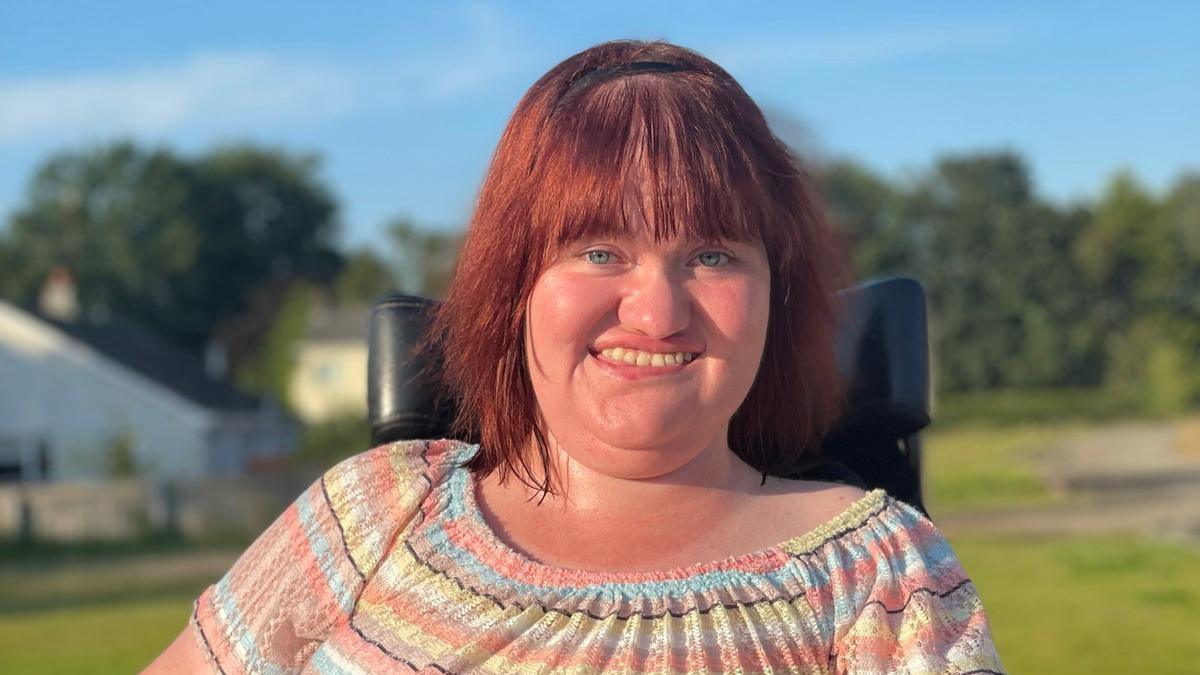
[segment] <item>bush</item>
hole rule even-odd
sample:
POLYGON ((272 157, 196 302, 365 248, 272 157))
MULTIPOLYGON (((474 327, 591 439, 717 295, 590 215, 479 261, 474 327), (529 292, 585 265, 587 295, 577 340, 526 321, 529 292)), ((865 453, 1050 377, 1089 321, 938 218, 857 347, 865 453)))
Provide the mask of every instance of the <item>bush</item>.
POLYGON ((342 412, 318 423, 308 425, 302 433, 299 448, 293 459, 298 463, 310 465, 331 466, 344 459, 364 451, 370 448, 370 431, 368 423, 361 413, 353 412, 342 412))
POLYGON ((1129 389, 1097 388, 1062 388, 1058 389, 1014 389, 979 392, 950 392, 938 395, 933 416, 935 430, 963 425, 1006 426, 1027 423, 1065 422, 1070 421, 1093 422, 1135 417, 1143 415, 1143 407, 1136 392, 1129 389))

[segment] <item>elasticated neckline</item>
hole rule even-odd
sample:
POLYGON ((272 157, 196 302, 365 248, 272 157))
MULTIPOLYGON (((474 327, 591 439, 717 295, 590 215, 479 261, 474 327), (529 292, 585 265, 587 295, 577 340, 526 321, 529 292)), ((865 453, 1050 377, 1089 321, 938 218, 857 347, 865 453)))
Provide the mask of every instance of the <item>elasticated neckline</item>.
MULTIPOLYGON (((584 586, 612 584, 626 585, 668 581, 683 582, 708 578, 712 573, 725 570, 758 571, 768 572, 787 564, 793 557, 809 553, 840 533, 855 529, 885 508, 887 496, 883 489, 872 490, 851 504, 839 514, 812 530, 762 549, 717 560, 653 571, 601 571, 562 567, 537 561, 512 548, 501 539, 484 517, 477 500, 478 483, 466 468, 455 467, 448 481, 449 496, 458 508, 454 508, 476 536, 471 537, 486 550, 475 552, 480 559, 495 558, 505 575, 523 583, 584 586)), ((467 460, 478 451, 478 445, 465 446, 461 461, 467 460)))

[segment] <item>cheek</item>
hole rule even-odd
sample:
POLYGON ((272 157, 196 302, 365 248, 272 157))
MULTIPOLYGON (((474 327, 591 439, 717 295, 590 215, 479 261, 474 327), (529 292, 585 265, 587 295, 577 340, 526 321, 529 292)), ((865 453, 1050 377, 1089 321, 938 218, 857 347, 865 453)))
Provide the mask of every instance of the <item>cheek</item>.
POLYGON ((712 328, 714 338, 724 341, 730 349, 731 360, 742 362, 758 362, 765 341, 769 311, 769 281, 747 276, 724 284, 702 287, 698 292, 698 305, 712 328))
POLYGON ((549 367, 548 359, 558 360, 569 354, 582 353, 593 337, 593 333, 604 316, 612 307, 611 295, 605 285, 593 282, 584 284, 572 279, 570 275, 549 271, 539 279, 530 296, 528 321, 530 338, 530 354, 545 367, 549 367))

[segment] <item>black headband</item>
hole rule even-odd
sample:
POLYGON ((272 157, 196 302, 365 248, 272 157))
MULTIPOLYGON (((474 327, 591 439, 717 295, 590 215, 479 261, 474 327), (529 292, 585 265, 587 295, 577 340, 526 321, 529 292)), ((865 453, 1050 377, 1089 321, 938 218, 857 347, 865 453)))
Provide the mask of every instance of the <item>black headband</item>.
POLYGON ((581 92, 596 82, 622 76, 650 72, 666 73, 693 70, 692 68, 678 64, 655 61, 638 61, 601 68, 590 71, 571 82, 565 91, 559 98, 550 114, 551 117, 564 107, 581 92))

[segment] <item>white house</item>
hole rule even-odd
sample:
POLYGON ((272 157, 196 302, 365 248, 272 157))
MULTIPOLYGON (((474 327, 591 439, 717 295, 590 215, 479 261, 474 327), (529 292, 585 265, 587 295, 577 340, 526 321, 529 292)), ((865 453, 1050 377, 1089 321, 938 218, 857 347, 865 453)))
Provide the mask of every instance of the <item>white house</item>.
POLYGON ((320 303, 309 315, 307 330, 296 346, 296 364, 289 387, 289 401, 296 413, 307 422, 319 422, 341 414, 365 416, 367 412, 367 347, 371 307, 364 305, 334 306, 320 303))
POLYGON ((48 480, 102 476, 112 470, 114 460, 133 465, 142 476, 160 479, 243 472, 257 465, 277 462, 294 448, 300 427, 283 411, 208 375, 199 360, 190 358, 131 325, 112 321, 100 324, 75 321, 73 303, 43 292, 41 308, 37 313, 0 301, 0 480, 48 480))

